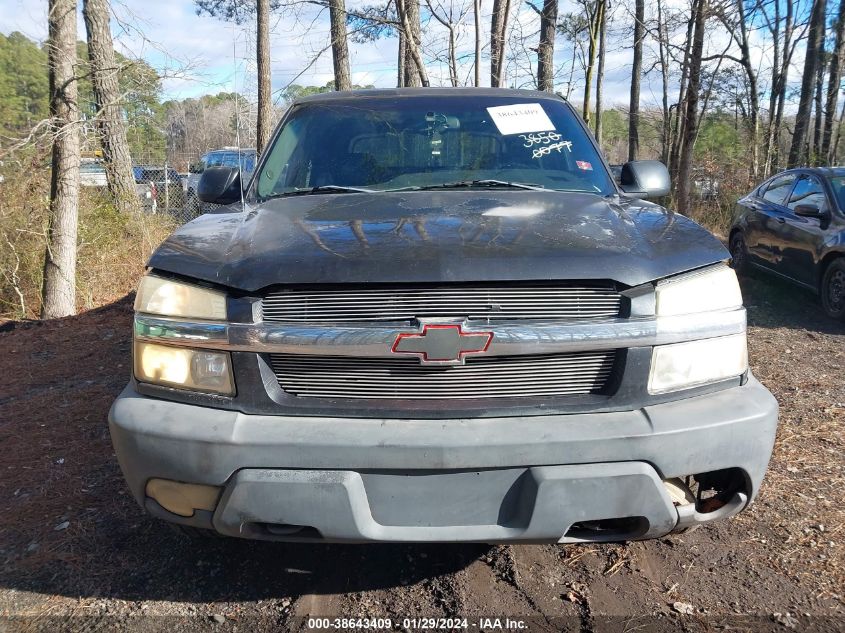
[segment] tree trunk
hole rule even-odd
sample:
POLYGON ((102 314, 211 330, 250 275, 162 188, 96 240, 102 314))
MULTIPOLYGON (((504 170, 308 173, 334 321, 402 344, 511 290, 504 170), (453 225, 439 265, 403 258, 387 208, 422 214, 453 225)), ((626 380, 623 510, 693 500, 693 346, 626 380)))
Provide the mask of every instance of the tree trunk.
POLYGON ((76 314, 75 280, 76 268, 80 160, 78 87, 75 75, 77 28, 76 0, 48 0, 48 67, 53 141, 50 204, 47 232, 47 244, 44 262, 41 318, 53 318, 76 314))
POLYGON ((690 209, 690 187, 692 160, 695 141, 698 130, 698 107, 701 79, 701 73, 705 26, 707 11, 706 0, 695 0, 694 7, 695 26, 689 61, 688 83, 686 93, 686 106, 684 114, 684 137, 679 158, 677 197, 678 211, 682 214, 688 214, 690 209))
POLYGON ((668 166, 670 157, 671 135, 671 110, 669 104, 669 72, 668 51, 668 37, 662 13, 662 0, 657 0, 658 40, 659 56, 661 71, 662 103, 661 154, 661 161, 668 166))
POLYGON ((790 149, 788 163, 790 167, 795 167, 806 160, 805 147, 810 123, 814 86, 819 58, 819 53, 823 45, 825 21, 826 0, 814 0, 811 15, 798 109, 795 121, 795 128, 790 149))
POLYGON ((494 0, 491 19, 491 87, 501 87, 503 78, 502 74, 504 66, 504 56, 508 18, 510 11, 510 0, 494 0))
POLYGON ((270 0, 257 0, 257 64, 258 86, 257 123, 256 148, 257 154, 261 154, 269 141, 271 130, 271 68, 269 38, 269 24, 270 0))
POLYGON ((352 90, 350 75, 349 59, 347 37, 345 0, 329 0, 330 24, 331 41, 333 58, 333 66, 335 78, 335 90, 339 91, 352 90))
POLYGON ((837 16, 835 46, 831 53, 825 110, 825 119, 821 155, 828 164, 834 164, 834 156, 831 151, 832 147, 832 136, 836 119, 837 102, 841 81, 841 71, 842 57, 845 52, 845 0, 840 0, 837 16))
POLYGON ((785 3, 787 12, 785 22, 783 36, 783 55, 781 67, 779 74, 779 82, 777 88, 776 108, 773 141, 770 157, 769 172, 773 173, 780 164, 780 134, 786 97, 788 75, 794 50, 794 44, 792 40, 794 31, 794 13, 793 2, 785 3))
POLYGON ((537 76, 538 90, 549 92, 554 92, 554 77, 553 60, 558 7, 557 0, 544 0, 541 14, 539 46, 537 50, 538 58, 537 76))
POLYGON ((645 0, 636 0, 635 7, 634 43, 629 106, 628 153, 628 161, 637 160, 639 149, 639 107, 642 64, 645 0))
POLYGON ((823 105, 824 79, 826 66, 823 46, 825 41, 822 41, 822 48, 820 51, 820 59, 816 66, 816 78, 814 96, 814 108, 815 116, 813 121, 814 127, 814 131, 812 143, 812 149, 809 155, 811 164, 815 166, 820 164, 821 157, 820 153, 822 141, 823 119, 823 113, 822 109, 823 105))
POLYGON ((473 0, 474 14, 474 43, 475 47, 474 54, 474 83, 475 87, 480 87, 481 83, 481 0, 473 0))
MULTIPOLYGON (((679 165, 679 160, 683 144, 686 106, 690 60, 696 16, 695 12, 696 0, 692 4, 690 16, 687 27, 679 88, 679 96, 671 134, 671 145, 669 163, 669 169, 673 182, 678 183, 679 165)), ((667 54, 668 56, 669 45, 667 39, 667 54)))
POLYGON ((599 147, 601 147, 603 132, 602 126, 603 88, 603 84, 605 68, 606 48, 606 26, 607 12, 605 0, 599 0, 602 6, 600 23, 598 34, 599 40, 598 63, 596 86, 595 136, 599 147))
POLYGON ((110 12, 108 0, 83 0, 83 13, 87 31, 88 51, 93 91, 97 110, 96 122, 102 147, 109 191, 117 209, 125 214, 139 211, 139 200, 137 195, 121 105, 121 98, 118 79, 120 69, 116 63, 110 27, 110 12))
POLYGON ((842 109, 840 113, 838 121, 837 120, 831 151, 832 157, 831 164, 836 164, 836 159, 838 155, 838 151, 841 135, 841 129, 843 122, 845 119, 845 102, 843 102, 842 109))
POLYGON ((406 86, 405 78, 406 76, 406 55, 407 49, 405 41, 404 30, 400 28, 399 32, 397 54, 397 87, 401 88, 406 86))
POLYGON ((397 13, 405 35, 406 49, 405 56, 406 68, 410 71, 411 67, 415 72, 406 72, 405 79, 405 86, 429 86, 429 81, 422 56, 421 47, 421 34, 419 0, 397 0, 397 13))

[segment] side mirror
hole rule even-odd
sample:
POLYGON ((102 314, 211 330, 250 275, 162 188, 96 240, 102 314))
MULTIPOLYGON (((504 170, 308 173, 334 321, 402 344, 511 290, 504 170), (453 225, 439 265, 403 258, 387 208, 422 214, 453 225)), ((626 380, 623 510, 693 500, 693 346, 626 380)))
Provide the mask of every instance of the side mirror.
POLYGON ((643 160, 641 161, 631 161, 622 165, 620 179, 621 188, 628 195, 639 198, 654 198, 669 195, 671 183, 669 173, 665 165, 659 161, 653 160, 643 160))
POLYGON ((796 216, 820 219, 824 219, 827 215, 827 213, 821 210, 817 205, 811 204, 797 204, 793 210, 796 216))
POLYGON ((206 168, 202 175, 197 186, 197 196, 202 202, 224 205, 233 203, 241 200, 241 188, 240 171, 235 167, 218 166, 206 168))
POLYGON ((195 174, 199 174, 204 171, 204 167, 202 162, 197 162, 189 164, 189 173, 195 174))

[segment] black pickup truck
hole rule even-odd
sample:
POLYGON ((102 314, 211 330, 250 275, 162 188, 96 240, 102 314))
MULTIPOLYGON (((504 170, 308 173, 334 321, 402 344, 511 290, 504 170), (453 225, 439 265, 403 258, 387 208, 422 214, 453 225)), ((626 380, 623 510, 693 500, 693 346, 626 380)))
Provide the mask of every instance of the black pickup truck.
POLYGON ((568 102, 547 93, 494 89, 401 89, 322 94, 295 102, 286 114, 248 183, 234 168, 210 168, 203 173, 198 192, 203 201, 231 205, 181 227, 153 253, 135 299, 133 376, 110 410, 110 429, 118 458, 133 495, 148 512, 198 534, 212 530, 223 535, 274 540, 548 542, 599 541, 653 538, 735 514, 752 502, 767 468, 777 425, 777 403, 748 371, 745 309, 728 253, 719 241, 687 218, 643 199, 667 195, 670 180, 664 166, 651 160, 625 164, 617 185, 588 130, 568 102))

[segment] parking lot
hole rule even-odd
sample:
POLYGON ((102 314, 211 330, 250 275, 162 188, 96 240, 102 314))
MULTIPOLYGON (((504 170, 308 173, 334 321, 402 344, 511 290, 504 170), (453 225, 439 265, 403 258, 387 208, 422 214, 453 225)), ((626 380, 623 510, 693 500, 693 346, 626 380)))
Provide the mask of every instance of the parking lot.
POLYGON ((781 422, 773 460, 757 504, 738 518, 676 537, 641 543, 569 546, 406 545, 389 546, 288 545, 223 539, 189 541, 140 511, 127 492, 111 448, 106 421, 108 406, 127 380, 130 364, 131 298, 72 318, 19 326, 0 335, 0 440, 5 474, 0 480, 0 610, 13 630, 112 630, 254 630, 274 627, 308 629, 304 616, 387 617, 393 618, 458 615, 471 618, 519 615, 531 630, 624 631, 684 628, 688 630, 841 630, 845 624, 845 545, 845 464, 843 460, 845 415, 845 327, 824 317, 811 295, 776 281, 757 277, 743 281, 750 322, 749 339, 752 368, 781 403, 781 422))

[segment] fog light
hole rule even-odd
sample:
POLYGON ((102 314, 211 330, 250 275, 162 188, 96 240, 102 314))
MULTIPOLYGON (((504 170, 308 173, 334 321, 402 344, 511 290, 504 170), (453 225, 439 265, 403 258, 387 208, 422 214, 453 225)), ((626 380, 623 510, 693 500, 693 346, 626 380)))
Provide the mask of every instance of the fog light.
POLYGON ((659 394, 706 384, 742 375, 748 367, 746 336, 742 334, 654 347, 648 386, 649 394, 659 394))
POLYGON ((231 374, 230 355, 225 352, 217 352, 161 345, 135 340, 134 355, 134 364, 135 376, 140 381, 193 390, 230 395, 234 395, 234 385, 231 374))
POLYGON ((165 479, 150 479, 147 483, 145 491, 147 497, 151 498, 166 510, 174 514, 185 517, 192 517, 196 510, 214 511, 222 489, 214 486, 183 483, 165 479))

